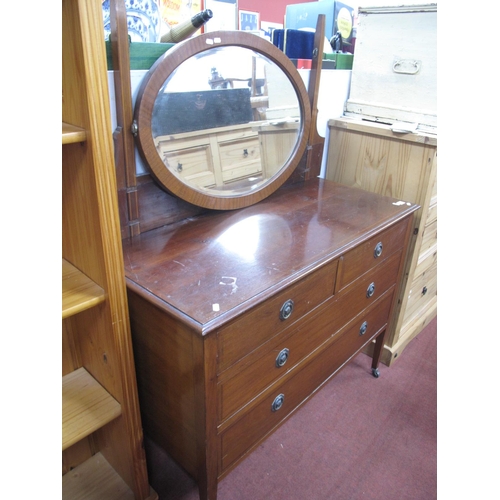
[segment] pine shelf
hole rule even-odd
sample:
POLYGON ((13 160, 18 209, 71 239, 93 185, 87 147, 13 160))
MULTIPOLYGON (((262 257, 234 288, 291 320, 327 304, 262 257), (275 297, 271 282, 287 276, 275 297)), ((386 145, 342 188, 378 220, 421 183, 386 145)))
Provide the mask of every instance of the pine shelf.
POLYGON ((101 453, 98 453, 62 477, 62 500, 68 500, 134 500, 134 495, 132 491, 123 480, 110 465, 101 453))
POLYGON ((87 138, 87 134, 85 130, 79 127, 77 127, 68 123, 62 122, 62 144, 68 144, 80 142, 84 142, 87 138))
POLYGON ((62 260, 62 319, 66 318, 96 305, 102 302, 107 298, 104 290, 64 258, 62 260))
POLYGON ((121 415, 121 406, 83 367, 65 375, 62 379, 62 449, 64 450, 105 425, 121 415))

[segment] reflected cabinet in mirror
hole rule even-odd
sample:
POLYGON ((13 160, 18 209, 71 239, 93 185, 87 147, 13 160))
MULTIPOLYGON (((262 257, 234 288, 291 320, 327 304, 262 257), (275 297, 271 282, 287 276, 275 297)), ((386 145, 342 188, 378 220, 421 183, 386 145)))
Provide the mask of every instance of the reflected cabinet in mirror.
POLYGON ((219 31, 198 36, 176 45, 156 62, 146 76, 139 91, 134 118, 139 149, 153 176, 165 190, 193 204, 210 209, 236 209, 251 205, 270 195, 286 181, 298 165, 305 152, 311 119, 310 104, 304 83, 290 60, 270 42, 256 35, 237 31, 219 31))

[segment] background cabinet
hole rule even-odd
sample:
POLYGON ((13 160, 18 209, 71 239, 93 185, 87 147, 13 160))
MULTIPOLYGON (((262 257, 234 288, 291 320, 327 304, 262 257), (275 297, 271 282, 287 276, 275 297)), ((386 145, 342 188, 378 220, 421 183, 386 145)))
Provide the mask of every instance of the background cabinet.
POLYGON ((136 499, 157 498, 148 482, 129 324, 117 201, 103 34, 101 1, 96 0, 62 0, 62 230, 62 406, 63 498, 136 499))
POLYGON ((329 121, 329 139, 326 178, 340 183, 418 204, 422 207, 415 213, 415 224, 404 275, 404 280, 391 329, 387 333, 381 360, 388 365, 401 354, 406 345, 436 316, 437 308, 437 135, 422 133, 399 134, 392 131, 391 126, 362 120, 357 118, 342 117, 329 121))
POLYGON ((202 132, 198 131, 165 136, 156 137, 158 151, 167 167, 186 181, 198 187, 213 187, 222 188, 233 183, 262 173, 258 133, 252 129, 252 124, 242 124, 229 127, 221 127, 217 129, 209 129, 202 132))

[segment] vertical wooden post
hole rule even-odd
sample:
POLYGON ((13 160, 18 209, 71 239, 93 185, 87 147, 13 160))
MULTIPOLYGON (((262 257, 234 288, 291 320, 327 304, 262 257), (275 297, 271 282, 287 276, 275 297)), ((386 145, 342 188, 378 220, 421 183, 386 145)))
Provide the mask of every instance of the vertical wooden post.
POLYGON ((131 132, 133 117, 130 72, 130 65, 129 42, 127 24, 127 14, 124 0, 110 0, 110 16, 111 32, 110 39, 112 50, 113 67, 116 103, 116 111, 117 127, 113 135, 115 142, 115 156, 118 184, 119 198, 125 198, 125 206, 128 208, 120 213, 120 217, 122 237, 134 236, 140 233, 138 196, 137 189, 134 139, 131 132))

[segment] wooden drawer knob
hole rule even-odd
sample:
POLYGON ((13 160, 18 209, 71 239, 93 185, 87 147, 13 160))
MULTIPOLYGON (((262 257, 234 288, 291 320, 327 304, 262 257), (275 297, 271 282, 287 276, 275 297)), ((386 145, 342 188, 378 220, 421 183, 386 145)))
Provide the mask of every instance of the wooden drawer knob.
POLYGON ((275 363, 277 368, 281 368, 287 362, 289 355, 289 348, 285 348, 281 350, 276 359, 276 363, 275 363))
POLYGON ((272 411, 275 412, 279 410, 282 406, 284 402, 284 394, 279 394, 274 400, 272 404, 272 411))
POLYGON ((369 298, 373 296, 375 292, 375 284, 373 281, 368 287, 366 293, 366 297, 369 298))
POLYGON ((374 258, 377 258, 381 256, 383 250, 383 246, 382 242, 380 242, 375 246, 374 253, 374 258))
POLYGON ((293 311, 294 305, 294 301, 290 299, 286 301, 285 301, 280 310, 280 320, 284 320, 288 319, 291 315, 293 311))

